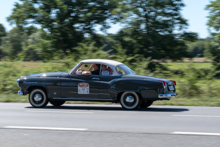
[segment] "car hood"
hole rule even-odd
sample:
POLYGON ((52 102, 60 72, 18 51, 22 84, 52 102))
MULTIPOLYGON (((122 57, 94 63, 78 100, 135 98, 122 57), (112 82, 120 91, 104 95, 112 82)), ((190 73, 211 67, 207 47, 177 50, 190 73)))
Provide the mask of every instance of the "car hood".
POLYGON ((29 75, 29 77, 58 77, 68 75, 68 73, 66 72, 51 72, 47 73, 37 73, 29 75))
POLYGON ((126 78, 139 79, 152 81, 156 81, 161 80, 167 82, 165 83, 169 82, 169 80, 161 78, 154 77, 141 75, 131 74, 127 75, 124 75, 123 78, 126 78))

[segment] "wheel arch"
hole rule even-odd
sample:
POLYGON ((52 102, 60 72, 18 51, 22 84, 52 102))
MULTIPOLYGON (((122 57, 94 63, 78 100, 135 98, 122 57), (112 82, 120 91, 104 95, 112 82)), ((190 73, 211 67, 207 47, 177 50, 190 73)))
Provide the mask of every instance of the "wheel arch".
POLYGON ((125 78, 124 79, 120 79, 114 80, 114 81, 110 83, 109 87, 109 91, 110 95, 114 100, 114 101, 118 102, 120 98, 120 97, 124 92, 128 91, 137 93, 138 97, 143 100, 148 97, 149 93, 150 95, 154 95, 153 98, 157 98, 158 94, 157 92, 158 88, 158 87, 154 86, 156 85, 150 81, 145 81, 138 79, 140 80, 133 79, 129 80, 125 78))
POLYGON ((28 93, 30 94, 31 91, 35 89, 40 89, 44 91, 47 97, 48 97, 48 93, 47 89, 43 86, 41 86, 37 85, 39 86, 32 85, 34 86, 29 86, 27 89, 28 93))

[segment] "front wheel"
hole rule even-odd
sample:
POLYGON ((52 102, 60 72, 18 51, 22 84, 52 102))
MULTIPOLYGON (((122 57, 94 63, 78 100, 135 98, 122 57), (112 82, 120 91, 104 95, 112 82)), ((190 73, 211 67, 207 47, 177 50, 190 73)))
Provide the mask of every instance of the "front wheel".
POLYGON ((34 107, 39 108, 45 107, 48 103, 48 99, 44 90, 40 89, 34 89, 30 92, 29 96, 29 100, 30 104, 34 107))
POLYGON ((131 110, 139 108, 140 104, 141 104, 141 100, 135 92, 125 92, 121 95, 120 102, 121 106, 125 109, 131 110))
POLYGON ((60 106, 64 104, 65 102, 66 101, 58 100, 50 100, 50 103, 54 106, 60 106))

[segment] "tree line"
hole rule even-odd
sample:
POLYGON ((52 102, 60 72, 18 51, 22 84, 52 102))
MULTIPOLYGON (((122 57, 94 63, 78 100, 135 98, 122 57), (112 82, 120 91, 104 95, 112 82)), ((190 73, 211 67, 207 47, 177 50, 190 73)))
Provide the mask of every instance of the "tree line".
POLYGON ((211 37, 203 39, 198 39, 197 33, 186 31, 188 25, 186 19, 181 16, 181 11, 184 6, 183 0, 21 0, 14 5, 13 13, 7 19, 9 23, 15 26, 12 30, 6 32, 4 26, 0 24, 0 59, 31 61, 42 60, 46 61, 56 59, 72 58, 76 60, 82 57, 86 58, 103 57, 107 58, 123 56, 125 58, 129 58, 129 62, 137 62, 139 58, 146 58, 160 60, 170 59, 175 61, 185 57, 208 57, 212 58, 216 69, 220 69, 219 62, 220 54, 218 48, 220 48, 220 28, 218 15, 220 0, 214 0, 205 8, 210 12, 208 25, 211 31, 211 37), (117 23, 123 24, 123 28, 115 34, 108 34, 107 31, 111 25, 117 23), (105 35, 98 34, 96 29, 97 25, 105 35))

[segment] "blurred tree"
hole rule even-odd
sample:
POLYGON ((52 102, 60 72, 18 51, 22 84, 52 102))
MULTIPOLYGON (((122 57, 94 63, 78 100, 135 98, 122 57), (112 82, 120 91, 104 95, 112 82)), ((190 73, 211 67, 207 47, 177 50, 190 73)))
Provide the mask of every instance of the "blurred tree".
POLYGON ((193 42, 198 40, 198 34, 193 32, 183 32, 185 33, 181 34, 181 38, 180 36, 181 39, 189 42, 193 42))
POLYGON ((171 59, 175 60, 188 55, 184 39, 193 41, 197 39, 197 34, 193 33, 188 33, 183 31, 187 26, 187 20, 183 19, 180 13, 181 9, 184 5, 181 0, 125 0, 121 6, 121 7, 114 11, 115 14, 119 13, 121 17, 121 21, 126 24, 127 24, 126 28, 122 29, 115 39, 120 41, 123 47, 123 48, 127 49, 127 54, 131 55, 136 54, 144 55, 144 57, 152 57, 152 59, 171 59))
POLYGON ((8 57, 12 60, 16 58, 18 53, 22 51, 22 42, 24 42, 27 38, 27 34, 26 34, 22 32, 17 28, 14 28, 10 31, 9 31, 5 37, 2 37, 2 46, 1 44, 2 51, 6 53, 8 57))
POLYGON ((1 23, 0 26, 0 47, 1 45, 1 41, 2 39, 1 38, 5 36, 6 36, 6 32, 4 27, 1 23))
POLYGON ((203 53, 204 56, 210 58, 212 58, 212 52, 215 48, 214 41, 213 43, 213 38, 210 38, 210 37, 205 40, 206 41, 205 45, 205 49, 203 53))
POLYGON ((219 18, 220 12, 220 0, 214 0, 213 2, 212 0, 210 4, 206 6, 206 9, 209 10, 209 14, 208 19, 209 17, 208 24, 209 28, 213 38, 213 49, 211 50, 211 54, 213 58, 213 64, 215 72, 217 77, 220 77, 220 16, 219 18))
POLYGON ((53 57, 54 53, 54 51, 51 46, 51 42, 48 40, 47 39, 47 34, 42 30, 38 30, 37 32, 33 33, 29 36, 27 38, 22 44, 22 51, 18 54, 18 58, 21 60, 26 61, 46 60, 47 58, 51 59, 53 57))
POLYGON ((78 43, 83 41, 86 36, 96 37, 94 26, 98 25, 102 25, 101 29, 109 28, 109 22, 106 20, 110 20, 112 15, 112 10, 116 9, 118 2, 121 0, 58 0, 20 0, 20 2, 15 4, 12 15, 8 17, 8 21, 12 24, 16 24, 18 28, 25 31, 27 27, 31 25, 37 25, 41 27, 49 36, 53 47, 57 50, 62 50, 64 54, 68 54, 68 51, 73 52, 78 43))
POLYGON ((115 34, 108 34, 107 36, 99 34, 97 34, 95 40, 94 37, 87 37, 85 41, 86 42, 90 43, 94 43, 94 47, 95 46, 99 48, 101 47, 103 51, 109 52, 111 54, 116 53, 114 47, 118 42, 119 41, 115 40, 115 34))
POLYGON ((205 48, 209 47, 207 46, 209 42, 208 41, 204 39, 201 39, 195 42, 190 42, 187 44, 188 48, 188 50, 191 56, 194 57, 204 57, 204 53, 206 49, 207 51, 209 50, 205 48))
POLYGON ((2 40, 2 37, 6 36, 6 32, 4 27, 1 23, 0 25, 0 59, 5 56, 5 54, 2 50, 1 44, 2 40))

